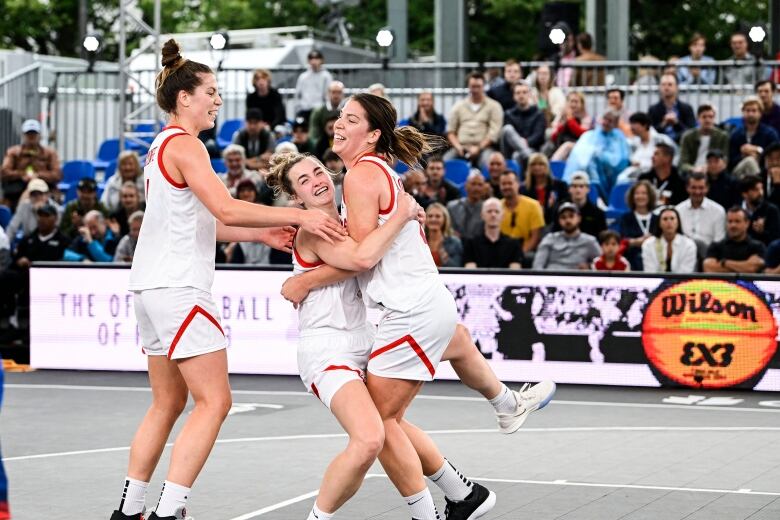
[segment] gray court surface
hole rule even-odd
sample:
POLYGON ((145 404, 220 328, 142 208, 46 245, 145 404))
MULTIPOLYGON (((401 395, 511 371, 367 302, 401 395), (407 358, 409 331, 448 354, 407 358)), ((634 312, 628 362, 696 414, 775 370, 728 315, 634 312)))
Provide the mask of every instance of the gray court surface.
MULTIPOLYGON (((432 435, 444 454, 467 475, 497 492, 498 502, 486 519, 625 519, 638 520, 707 519, 780 519, 780 394, 561 386, 552 405, 531 417, 521 431, 509 437, 496 432, 491 406, 459 383, 439 382, 427 385, 407 416, 432 435)), ((9 481, 13 519, 107 519, 119 501, 131 437, 150 400, 145 374, 42 371, 7 375, 2 415, 2 447, 9 481)), ((187 509, 197 520, 306 519, 325 467, 347 442, 338 424, 316 398, 304 393, 296 377, 232 376, 235 406, 194 489, 187 509)), ((340 519, 409 519, 406 506, 376 463, 357 495, 336 516, 340 519)), ((165 473, 169 448, 153 478, 147 505, 154 506, 165 473)), ((443 513, 443 495, 431 484, 435 500, 443 513)))

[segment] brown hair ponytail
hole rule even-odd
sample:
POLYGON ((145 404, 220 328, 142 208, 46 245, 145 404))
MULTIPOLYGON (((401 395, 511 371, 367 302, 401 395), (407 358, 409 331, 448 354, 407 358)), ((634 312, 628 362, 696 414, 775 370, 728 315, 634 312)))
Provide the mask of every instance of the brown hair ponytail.
POLYGON ((161 64, 163 68, 157 77, 155 82, 157 103, 162 110, 167 113, 175 113, 178 94, 182 89, 191 94, 203 82, 199 74, 210 74, 214 72, 207 65, 182 58, 179 45, 173 38, 163 44, 161 64))

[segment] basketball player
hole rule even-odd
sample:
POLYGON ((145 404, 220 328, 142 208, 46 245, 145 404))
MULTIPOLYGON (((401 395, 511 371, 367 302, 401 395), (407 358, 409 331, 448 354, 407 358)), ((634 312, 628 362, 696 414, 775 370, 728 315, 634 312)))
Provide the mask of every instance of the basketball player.
POLYGON ((277 227, 296 224, 325 240, 344 240, 341 224, 319 211, 306 211, 296 208, 273 208, 234 200, 211 168, 207 150, 197 138, 200 131, 213 127, 221 102, 214 73, 205 65, 182 58, 177 42, 170 40, 162 47, 162 70, 156 81, 158 106, 170 116, 169 125, 152 141, 145 165, 146 210, 130 275, 130 288, 134 293, 135 311, 144 351, 147 355, 153 401, 132 441, 128 473, 120 506, 112 515, 111 520, 142 520, 146 490, 174 424, 186 405, 189 392, 196 403, 173 447, 170 466, 157 507, 147 520, 170 520, 186 518, 185 505, 193 483, 204 464, 231 405, 226 352, 227 341, 220 325, 217 309, 210 294, 213 279, 216 241, 261 241, 277 248, 289 250, 292 229, 277 227), (272 226, 276 229, 253 229, 272 226))
MULTIPOLYGON (((403 420, 404 413, 424 381, 432 380, 437 366, 450 342, 458 331, 455 304, 451 294, 440 280, 419 224, 408 223, 374 270, 358 275, 359 287, 366 303, 383 311, 367 366, 367 387, 383 421, 386 440, 379 459, 392 482, 405 498, 415 520, 436 520, 439 516, 423 477, 424 473, 442 487, 447 497, 447 519, 471 519, 484 515, 495 504, 495 495, 478 484, 470 482, 442 457, 435 445, 423 432, 403 420)), ((368 94, 357 94, 346 104, 336 124, 333 149, 344 161, 348 169, 345 179, 342 217, 352 238, 360 242, 379 226, 384 225, 397 209, 397 201, 404 190, 401 181, 385 160, 394 156, 408 164, 415 164, 430 148, 424 136, 409 126, 395 129, 396 111, 387 100, 368 94)), ((554 392, 554 382, 544 382, 520 393, 512 392, 502 385, 490 401, 505 410, 499 413, 499 426, 506 431, 516 431, 530 412, 547 405, 554 392)), ((287 296, 341 280, 346 274, 329 267, 298 275, 303 289, 291 289, 287 296)))

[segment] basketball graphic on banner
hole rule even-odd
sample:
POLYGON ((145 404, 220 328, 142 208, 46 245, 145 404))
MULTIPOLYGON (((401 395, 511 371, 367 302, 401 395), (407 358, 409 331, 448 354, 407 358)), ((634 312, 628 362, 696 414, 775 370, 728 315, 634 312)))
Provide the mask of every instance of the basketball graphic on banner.
POLYGON ((751 284, 717 280, 691 280, 660 287, 647 305, 642 325, 642 340, 645 353, 661 383, 670 382, 700 388, 723 388, 737 385, 762 374, 777 348, 777 324, 769 307, 759 291, 751 284))

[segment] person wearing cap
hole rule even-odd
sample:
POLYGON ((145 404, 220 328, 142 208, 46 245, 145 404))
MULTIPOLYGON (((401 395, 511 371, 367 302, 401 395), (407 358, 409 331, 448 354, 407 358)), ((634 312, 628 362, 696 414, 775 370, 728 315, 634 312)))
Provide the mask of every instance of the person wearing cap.
POLYGON ((65 206, 60 224, 60 229, 70 240, 75 239, 78 234, 78 229, 84 225, 83 218, 90 210, 97 210, 107 217, 109 213, 106 207, 97 199, 97 184, 95 180, 91 178, 85 177, 80 179, 77 185, 77 198, 69 203, 65 206))
POLYGON ((112 262, 118 243, 119 239, 108 226, 104 215, 99 210, 91 210, 84 217, 82 226, 78 228, 79 236, 70 244, 65 252, 63 259, 67 261, 81 262, 87 260, 100 263, 112 262))
POLYGON ((31 180, 27 186, 27 196, 20 199, 15 212, 6 230, 8 236, 12 239, 21 231, 24 236, 30 233, 37 227, 37 220, 36 213, 37 209, 45 204, 50 204, 57 209, 58 219, 61 217, 63 209, 53 198, 46 182, 41 179, 35 179, 31 180))
POLYGON ((307 70, 300 74, 297 79, 295 91, 296 115, 300 115, 308 120, 312 110, 325 104, 328 96, 328 87, 333 82, 333 78, 331 74, 327 69, 323 68, 323 54, 318 50, 314 49, 309 52, 307 57, 308 61, 308 66, 307 70))
MULTIPOLYGON (((589 195, 591 187, 590 184, 590 177, 586 172, 576 172, 572 175, 568 189, 568 202, 574 203, 577 207, 580 215, 580 230, 592 236, 597 237, 603 230, 607 229, 606 219, 604 211, 591 201, 589 195)), ((552 231, 561 231, 560 220, 556 218, 553 223, 552 231)))
POLYGON ((252 108, 247 110, 245 118, 245 127, 235 133, 232 140, 233 144, 241 145, 245 149, 246 164, 249 169, 257 171, 261 171, 263 165, 267 163, 276 145, 276 142, 272 133, 263 119, 263 113, 257 108, 252 108))
POLYGON ((314 145, 309 137, 309 126, 303 117, 296 117, 292 126, 292 143, 296 146, 299 153, 305 153, 314 154, 314 145))
POLYGON ((14 209, 30 180, 38 178, 46 182, 50 188, 55 188, 57 183, 63 178, 57 153, 53 148, 40 144, 41 123, 34 119, 29 119, 23 122, 21 129, 23 136, 22 143, 11 147, 7 150, 0 168, 0 182, 5 204, 14 209))
POLYGON ((594 236, 581 232, 580 227, 581 218, 578 206, 571 202, 564 202, 558 207, 557 216, 561 231, 550 233, 543 238, 537 249, 533 262, 533 269, 540 270, 587 270, 595 258, 599 256, 601 252, 598 242, 594 236))
POLYGON ((309 119, 309 139, 313 144, 317 143, 322 134, 324 133, 326 121, 334 116, 338 117, 339 113, 345 102, 344 93, 344 84, 340 81, 335 80, 330 83, 327 90, 327 98, 324 105, 314 108, 309 119))
POLYGON ((247 94, 246 101, 246 109, 256 108, 260 109, 263 115, 263 119, 270 128, 274 128, 278 125, 286 123, 286 110, 281 96, 277 89, 271 86, 272 80, 271 72, 265 69, 258 69, 254 71, 252 83, 255 90, 247 94))
POLYGON ((729 144, 729 168, 734 176, 738 179, 745 175, 761 173, 759 162, 765 148, 769 147, 772 143, 780 141, 780 137, 774 129, 760 122, 763 109, 763 105, 757 96, 747 96, 742 104, 742 126, 735 128, 730 137, 729 144))
POLYGON ((727 168, 726 156, 721 150, 711 150, 707 153, 706 160, 706 174, 708 178, 709 186, 709 190, 708 197, 722 206, 726 210, 738 204, 742 201, 736 181, 730 173, 727 168))
POLYGON ((686 175, 693 171, 704 173, 707 169, 706 158, 708 153, 713 150, 720 150, 725 156, 729 149, 729 137, 727 133, 715 126, 716 115, 715 108, 708 104, 701 104, 697 110, 698 127, 687 130, 683 135, 681 139, 679 165, 682 174, 686 175))

